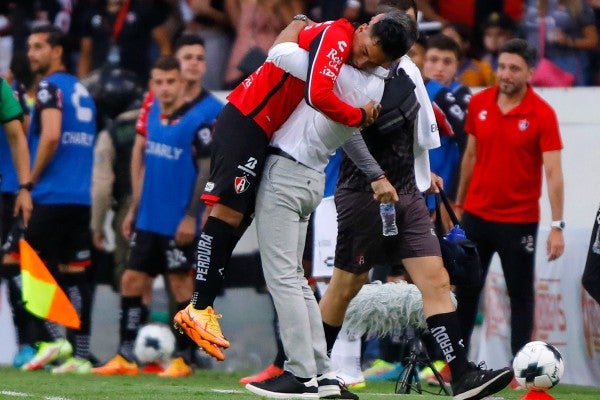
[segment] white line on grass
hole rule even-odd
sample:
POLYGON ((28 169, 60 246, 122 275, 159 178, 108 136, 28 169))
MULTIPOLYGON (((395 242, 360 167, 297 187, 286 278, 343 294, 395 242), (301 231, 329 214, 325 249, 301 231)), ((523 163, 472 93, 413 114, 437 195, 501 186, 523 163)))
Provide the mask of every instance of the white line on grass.
POLYGON ((212 392, 227 394, 240 394, 247 393, 247 392, 243 390, 231 389, 211 389, 212 392))
MULTIPOLYGON (((27 393, 2 390, 4 391, 0 391, 0 395, 2 395, 14 397, 32 397, 33 395, 27 393)), ((44 397, 44 400, 70 400, 69 398, 57 396, 48 396, 44 397)))

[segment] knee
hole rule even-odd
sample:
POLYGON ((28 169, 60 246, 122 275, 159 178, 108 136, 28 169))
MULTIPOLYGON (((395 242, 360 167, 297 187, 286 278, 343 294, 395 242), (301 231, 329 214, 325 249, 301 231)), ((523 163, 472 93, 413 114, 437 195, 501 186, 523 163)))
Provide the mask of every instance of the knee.
POLYGON ((140 272, 127 269, 124 272, 121 279, 121 294, 127 296, 141 296, 143 292, 146 281, 144 274, 140 272))

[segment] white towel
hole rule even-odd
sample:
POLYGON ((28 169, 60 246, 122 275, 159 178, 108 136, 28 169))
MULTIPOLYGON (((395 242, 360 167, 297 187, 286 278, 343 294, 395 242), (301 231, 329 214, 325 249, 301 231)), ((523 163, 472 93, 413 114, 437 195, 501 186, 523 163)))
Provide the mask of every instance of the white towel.
POLYGON ((415 93, 421 106, 419 110, 415 127, 413 150, 415 161, 414 165, 416 182, 420 191, 424 191, 430 188, 431 182, 431 177, 428 150, 440 146, 440 139, 439 132, 433 109, 422 78, 420 70, 418 68, 406 54, 400 59, 399 68, 402 68, 415 84, 415 93))

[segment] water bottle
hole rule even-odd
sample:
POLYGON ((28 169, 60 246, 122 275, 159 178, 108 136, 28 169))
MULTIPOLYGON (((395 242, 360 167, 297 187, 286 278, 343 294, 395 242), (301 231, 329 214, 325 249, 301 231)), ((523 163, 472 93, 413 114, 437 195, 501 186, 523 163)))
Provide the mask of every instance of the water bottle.
POLYGON ((466 239, 465 231, 458 225, 454 225, 450 230, 446 236, 446 239, 453 242, 462 240, 466 239))
POLYGON ((382 220, 383 230, 382 229, 383 236, 393 236, 398 234, 398 229, 396 223, 396 212, 394 203, 380 203, 380 215, 382 220))

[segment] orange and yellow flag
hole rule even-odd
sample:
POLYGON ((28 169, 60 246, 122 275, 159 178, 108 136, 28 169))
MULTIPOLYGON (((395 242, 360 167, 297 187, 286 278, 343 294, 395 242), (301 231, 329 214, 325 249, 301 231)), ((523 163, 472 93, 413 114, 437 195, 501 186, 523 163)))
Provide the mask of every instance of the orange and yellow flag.
POLYGON ((69 328, 79 329, 81 323, 76 311, 65 294, 55 280, 35 251, 23 238, 19 241, 20 252, 22 283, 22 296, 26 309, 33 314, 39 317, 65 326, 69 328))

